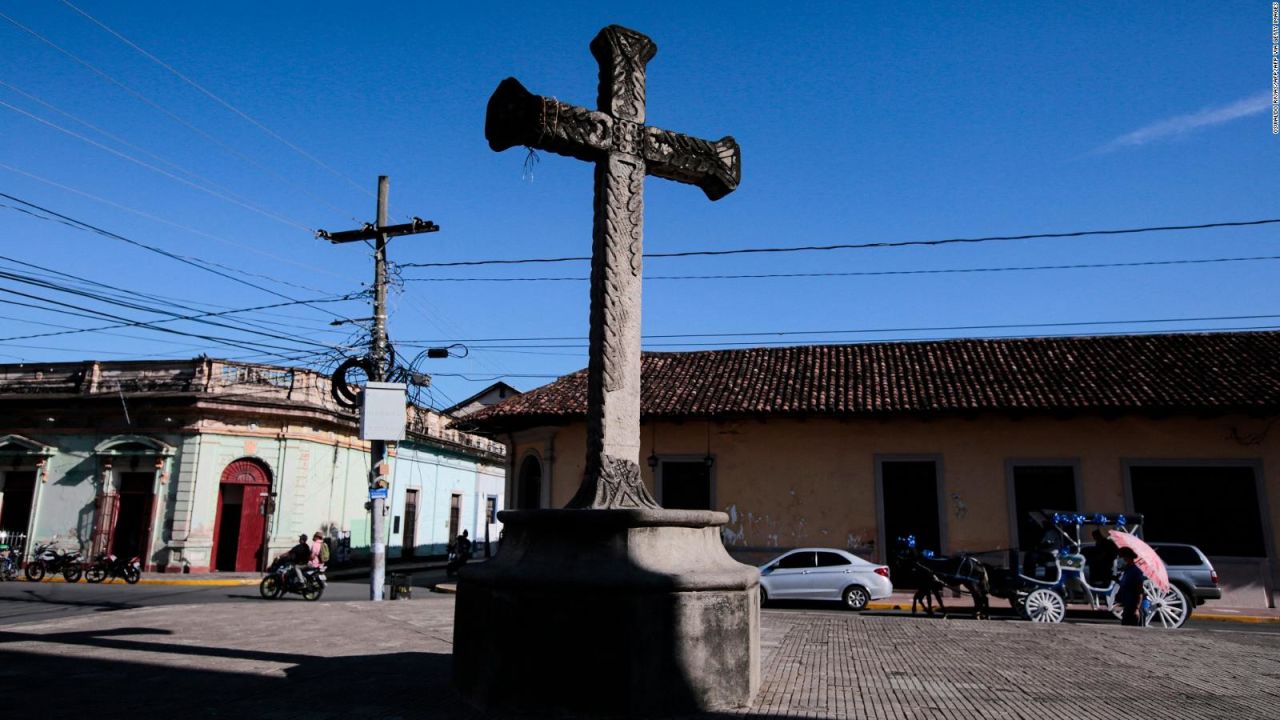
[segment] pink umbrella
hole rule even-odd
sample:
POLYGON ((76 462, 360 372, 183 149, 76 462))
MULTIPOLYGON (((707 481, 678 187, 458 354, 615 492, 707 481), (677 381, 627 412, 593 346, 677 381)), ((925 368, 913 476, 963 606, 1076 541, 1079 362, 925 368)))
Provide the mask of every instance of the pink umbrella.
POLYGON ((1107 535, 1113 541, 1117 547, 1129 547, 1136 553, 1136 564, 1143 572, 1147 579, 1163 592, 1169 592, 1169 582, 1166 566, 1155 550, 1138 537, 1123 531, 1113 530, 1107 535))

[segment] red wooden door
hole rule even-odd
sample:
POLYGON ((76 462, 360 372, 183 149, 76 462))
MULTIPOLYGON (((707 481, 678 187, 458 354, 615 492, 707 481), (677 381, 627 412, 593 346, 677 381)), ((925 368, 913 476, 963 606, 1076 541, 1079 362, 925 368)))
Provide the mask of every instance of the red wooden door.
POLYGON ((263 512, 264 504, 269 486, 265 484, 244 485, 243 502, 241 506, 241 516, 239 540, 236 558, 236 571, 241 572, 257 571, 263 567, 262 555, 265 538, 265 516, 263 512))
MULTIPOLYGON (((229 509, 240 512, 238 527, 234 529, 238 536, 234 540, 235 553, 234 570, 241 572, 250 572, 262 569, 266 537, 265 506, 270 487, 270 480, 266 469, 256 461, 241 459, 230 463, 222 474, 221 481, 224 489, 230 485, 243 486, 240 507, 230 503, 224 504, 220 499, 219 513, 229 509)), ((231 538, 216 537, 214 541, 215 548, 231 542, 231 538)), ((214 522, 219 530, 223 524, 220 519, 214 522)), ((227 524, 228 532, 236 524, 227 524)))

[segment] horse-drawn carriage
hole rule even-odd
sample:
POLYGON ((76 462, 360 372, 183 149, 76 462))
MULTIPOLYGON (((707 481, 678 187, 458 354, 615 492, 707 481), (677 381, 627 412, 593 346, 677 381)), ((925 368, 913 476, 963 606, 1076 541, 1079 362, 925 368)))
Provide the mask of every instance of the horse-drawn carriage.
MULTIPOLYGON (((925 582, 916 596, 932 610, 931 594, 941 603, 940 585, 972 594, 977 615, 985 616, 990 596, 1006 599, 1022 617, 1037 622, 1062 622, 1068 604, 1087 605, 1095 610, 1108 610, 1119 617, 1120 607, 1114 602, 1117 589, 1116 547, 1105 537, 1103 530, 1116 530, 1141 537, 1142 516, 1111 513, 1084 513, 1047 510, 1029 513, 1043 533, 1035 548, 1023 551, 1015 549, 982 553, 960 553, 944 559, 916 549, 912 538, 905 538, 899 553, 920 570, 925 582)), ((1191 611, 1190 599, 1174 584, 1163 591, 1148 579, 1142 616, 1143 624, 1174 629, 1184 624, 1191 611)))

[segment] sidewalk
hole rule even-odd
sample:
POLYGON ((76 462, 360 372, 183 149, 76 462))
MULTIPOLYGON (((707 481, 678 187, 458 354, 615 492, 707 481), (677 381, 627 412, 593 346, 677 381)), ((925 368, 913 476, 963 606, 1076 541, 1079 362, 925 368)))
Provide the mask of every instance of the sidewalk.
MULTIPOLYGON (((880 720, 1063 717, 1123 717, 1129 720, 1274 719, 1276 667, 1280 666, 1280 645, 1275 634, 1197 629, 1157 631, 1106 624, 1043 625, 1025 622, 909 619, 901 616, 828 612, 801 613, 764 610, 761 615, 762 685, 751 708, 700 718, 876 718, 880 720)), ((14 692, 6 694, 5 708, 13 717, 68 718, 131 718, 180 714, 193 718, 480 718, 452 691, 451 678, 453 595, 431 594, 409 601, 308 603, 296 600, 165 606, 97 613, 0 629, 1 675, 14 692)), ((572 665, 552 648, 532 647, 505 662, 565 662, 569 679, 572 665)))
MULTIPOLYGON (((221 586, 255 586, 261 582, 265 573, 217 572, 184 574, 178 573, 158 573, 152 572, 143 574, 138 584, 145 585, 198 586, 216 587, 221 586)), ((443 570, 448 561, 442 559, 398 560, 388 562, 386 569, 388 580, 392 573, 409 573, 434 570, 443 570)), ((341 580, 353 578, 369 577, 370 567, 366 563, 337 568, 331 568, 326 571, 326 576, 331 580, 341 580)), ((50 582, 61 583, 66 581, 60 574, 44 578, 41 582, 50 582)), ((114 579, 105 583, 123 583, 123 580, 114 579)), ((27 581, 20 573, 17 581, 27 581)), ((79 582, 85 582, 82 578, 79 582)))

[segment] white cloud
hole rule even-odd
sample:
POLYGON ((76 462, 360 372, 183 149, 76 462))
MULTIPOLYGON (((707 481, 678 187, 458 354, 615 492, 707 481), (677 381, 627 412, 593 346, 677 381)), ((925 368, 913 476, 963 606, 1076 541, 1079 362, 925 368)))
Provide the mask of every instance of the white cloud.
POLYGON ((1193 113, 1174 117, 1148 125, 1114 139, 1096 149, 1099 154, 1127 147, 1140 146, 1159 140, 1183 135, 1198 129, 1221 124, 1244 117, 1269 111, 1271 107, 1271 93, 1267 91, 1223 106, 1209 108, 1193 113))

